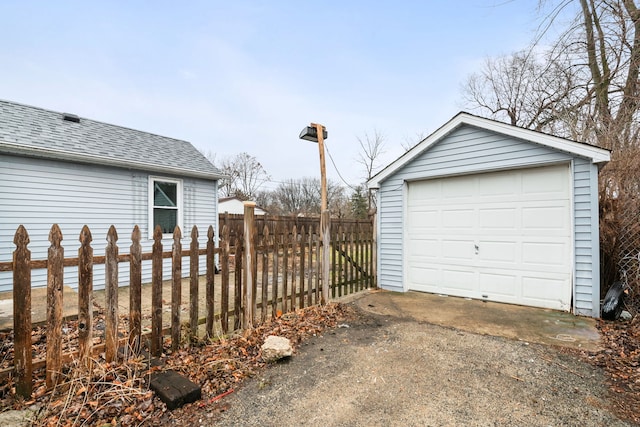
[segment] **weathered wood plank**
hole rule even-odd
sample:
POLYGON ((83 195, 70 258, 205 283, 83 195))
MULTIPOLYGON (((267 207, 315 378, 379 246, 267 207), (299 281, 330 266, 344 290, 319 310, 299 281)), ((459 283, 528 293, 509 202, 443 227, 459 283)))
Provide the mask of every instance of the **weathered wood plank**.
POLYGON ((242 236, 238 236, 237 232, 235 240, 236 248, 235 259, 235 265, 234 308, 234 330, 238 330, 241 326, 242 318, 241 320, 242 312, 242 285, 243 287, 242 278, 243 259, 244 249, 242 236))
POLYGON ((270 239, 269 230, 268 226, 265 224, 263 228, 262 240, 262 244, 265 249, 263 250, 262 255, 262 278, 261 283, 262 287, 261 300, 261 321, 262 323, 266 322, 268 309, 269 307, 268 303, 269 275, 269 250, 268 248, 270 239))
POLYGON ((300 238, 298 243, 299 247, 299 287, 299 303, 298 301, 299 308, 305 308, 305 268, 306 242, 305 229, 303 225, 300 230, 300 238))
POLYGON ((244 202, 244 219, 243 242, 244 249, 243 256, 243 264, 244 268, 242 272, 243 282, 243 320, 242 325, 243 329, 252 329, 254 325, 255 315, 255 295, 254 291, 256 278, 254 274, 255 252, 254 228, 255 226, 254 216, 255 202, 244 202))
POLYGON ((17 230, 14 237, 15 250, 13 254, 13 288, 14 344, 14 364, 16 379, 16 393, 25 398, 29 399, 32 391, 32 367, 31 332, 32 328, 31 319, 31 270, 29 265, 31 257, 31 252, 27 247, 30 241, 28 234, 24 226, 20 225, 17 230))
POLYGON ((163 347, 162 342, 162 284, 163 258, 162 231, 159 225, 154 228, 153 237, 154 241, 152 249, 152 317, 151 355, 157 357, 161 356, 163 347))
POLYGON ((230 236, 230 231, 227 225, 224 225, 222 229, 221 254, 221 298, 221 326, 223 334, 228 333, 229 295, 230 277, 229 270, 230 236))
POLYGON ((181 296, 182 264, 181 254, 182 248, 181 240, 182 236, 179 226, 176 226, 173 233, 173 240, 172 253, 173 251, 171 271, 172 269, 172 287, 171 310, 171 347, 173 351, 177 350, 180 344, 181 334, 180 316, 181 296))
POLYGON ((197 334, 199 313, 199 257, 197 253, 199 244, 198 239, 199 234, 196 225, 192 226, 190 249, 191 254, 190 257, 190 338, 191 341, 197 338, 197 334))
POLYGON ((293 225, 292 231, 290 236, 289 245, 291 249, 291 282, 290 305, 290 311, 295 311, 296 307, 297 275, 296 276, 297 264, 297 258, 296 253, 298 249, 297 240, 297 226, 293 225))
POLYGON ((62 329, 63 307, 63 286, 64 270, 63 266, 64 252, 64 248, 60 245, 63 238, 59 225, 54 224, 51 229, 49 235, 49 240, 51 244, 48 250, 47 293, 47 321, 46 354, 46 385, 48 389, 52 388, 59 382, 61 373, 62 362, 61 358, 62 354, 62 329))
POLYGON ((80 247, 78 251, 79 266, 78 267, 78 331, 79 353, 80 363, 90 370, 91 368, 92 343, 93 315, 92 304, 93 294, 93 249, 90 245, 92 240, 91 232, 86 224, 82 229, 79 237, 80 243, 80 247))
POLYGON ((141 234, 140 228, 136 225, 133 230, 131 236, 132 243, 130 247, 130 273, 129 277, 130 281, 129 310, 129 339, 128 344, 130 349, 134 355, 138 355, 141 347, 141 310, 142 276, 142 257, 141 234))
POLYGON ((283 249, 282 266, 282 313, 288 312, 288 289, 289 265, 289 245, 290 241, 289 230, 284 232, 282 245, 283 249))
POLYGON ((207 234, 206 255, 206 311, 207 309, 206 318, 206 333, 208 337, 213 337, 213 331, 215 311, 215 288, 214 284, 215 272, 215 258, 214 254, 215 244, 214 240, 215 234, 213 226, 209 226, 207 234))
POLYGON ((107 363, 113 362, 117 356, 117 351, 118 305, 118 265, 117 261, 118 249, 117 244, 118 236, 115 228, 112 224, 107 233, 107 245, 105 251, 106 260, 105 267, 105 289, 106 301, 105 324, 105 359, 107 363))

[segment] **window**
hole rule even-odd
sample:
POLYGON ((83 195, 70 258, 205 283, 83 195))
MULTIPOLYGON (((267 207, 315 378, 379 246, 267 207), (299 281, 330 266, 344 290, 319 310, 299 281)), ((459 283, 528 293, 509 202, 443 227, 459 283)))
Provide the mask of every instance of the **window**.
POLYGON ((163 234, 172 234, 176 226, 182 227, 182 182, 178 180, 164 179, 162 178, 150 177, 150 181, 149 198, 150 202, 149 217, 151 225, 149 232, 152 237, 154 229, 158 225, 161 227, 163 234))

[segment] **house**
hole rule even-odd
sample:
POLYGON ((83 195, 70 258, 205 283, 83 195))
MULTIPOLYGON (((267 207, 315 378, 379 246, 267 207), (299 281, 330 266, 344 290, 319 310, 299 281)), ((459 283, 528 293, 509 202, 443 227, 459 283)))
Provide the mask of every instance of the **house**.
MULTIPOLYGON (((244 214, 244 201, 243 201, 237 197, 228 197, 224 198, 220 198, 218 204, 219 208, 219 212, 223 214, 227 212, 230 214, 244 214)), ((254 215, 263 215, 267 213, 266 211, 258 206, 255 206, 254 211, 254 215)))
MULTIPOLYGON (((0 101, 0 247, 0 261, 10 261, 14 250, 13 237, 19 225, 24 225, 30 237, 31 259, 46 259, 49 231, 54 222, 59 225, 63 234, 63 245, 66 257, 77 256, 80 232, 84 224, 90 226, 94 256, 103 255, 109 226, 114 225, 119 235, 120 253, 129 253, 131 231, 136 224, 141 228, 143 252, 151 251, 153 229, 156 224, 161 225, 164 233, 163 246, 170 251, 174 226, 179 225, 188 244, 192 226, 198 225, 201 245, 206 241, 206 231, 209 225, 217 226, 217 195, 220 172, 195 148, 188 142, 66 114, 7 101, 0 101)), ((33 286, 46 286, 46 270, 41 269, 32 271, 33 286)), ((0 272, 0 292, 12 290, 11 272, 0 272)), ((77 287, 77 268, 65 268, 65 285, 77 287)), ((96 265, 94 271, 94 286, 99 289, 104 283, 104 266, 96 265)), ((120 263, 120 284, 128 283, 128 266, 120 263)), ((150 280, 150 262, 143 262, 143 280, 150 280)), ((183 274, 188 275, 188 260, 184 260, 183 274)))
POLYGON ((370 179, 368 186, 378 192, 378 284, 383 288, 401 292, 412 290, 568 311, 598 318, 600 297, 598 191, 598 170, 611 158, 608 151, 592 146, 460 112, 454 118, 370 179))

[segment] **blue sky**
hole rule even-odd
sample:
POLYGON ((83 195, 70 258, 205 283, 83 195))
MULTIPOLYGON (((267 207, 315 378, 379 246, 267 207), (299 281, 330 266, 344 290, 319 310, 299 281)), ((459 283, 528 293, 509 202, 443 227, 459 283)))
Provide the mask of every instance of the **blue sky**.
MULTIPOLYGON (((385 153, 381 160, 385 165, 403 152, 401 144, 432 132, 462 109, 460 86, 471 72, 478 71, 485 57, 506 54, 528 46, 539 19, 536 0, 398 1, 134 1, 55 1, 3 0, 0 4, 1 39, 0 44, 0 98, 190 141, 198 148, 215 153, 218 159, 244 152, 256 157, 275 180, 264 188, 274 188, 280 180, 320 175, 317 145, 297 139, 300 130, 311 122, 324 123, 329 133, 327 145, 342 175, 351 185, 362 181, 364 170, 355 162, 360 150, 357 139, 376 130, 385 137, 385 153)), ((328 161, 328 178, 339 181, 339 176, 328 161)))

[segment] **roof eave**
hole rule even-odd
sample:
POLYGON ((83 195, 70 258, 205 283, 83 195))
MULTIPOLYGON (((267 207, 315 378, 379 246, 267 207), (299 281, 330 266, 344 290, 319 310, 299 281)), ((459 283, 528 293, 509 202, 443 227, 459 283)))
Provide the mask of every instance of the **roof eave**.
POLYGON ((464 112, 460 112, 437 130, 397 159, 373 177, 367 183, 369 189, 378 189, 381 183, 424 151, 439 141, 455 129, 463 125, 468 125, 480 127, 489 130, 570 153, 590 159, 592 163, 596 164, 600 167, 610 161, 610 152, 605 149, 546 134, 469 114, 464 112))
POLYGON ((169 174, 202 179, 217 180, 226 178, 226 175, 211 172, 211 173, 191 169, 179 168, 168 166, 162 166, 148 163, 125 160, 120 160, 107 157, 85 154, 81 154, 73 153, 61 150, 56 150, 10 143, 4 141, 0 141, 0 152, 31 157, 68 161, 85 164, 111 166, 120 168, 141 170, 149 172, 169 174))

